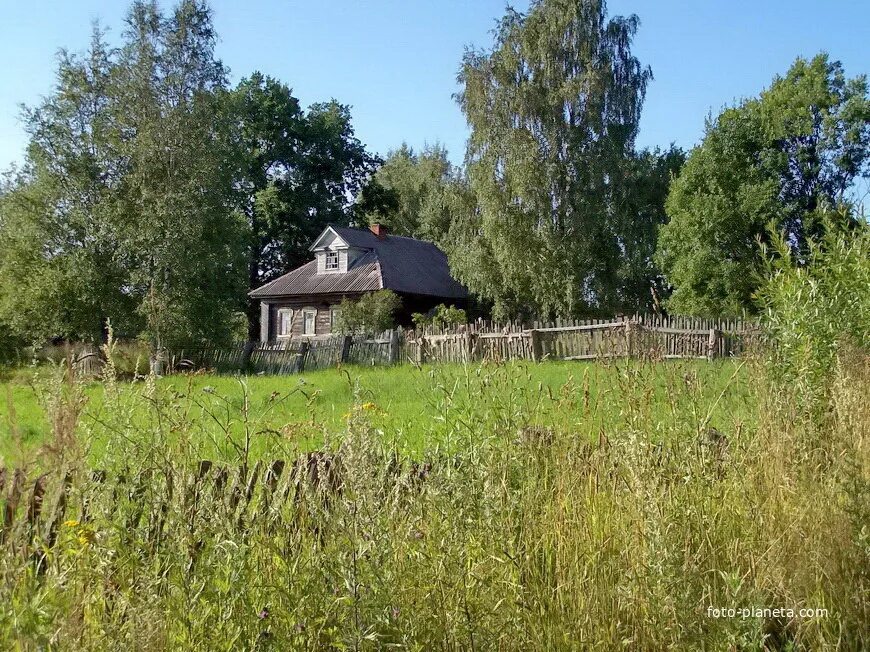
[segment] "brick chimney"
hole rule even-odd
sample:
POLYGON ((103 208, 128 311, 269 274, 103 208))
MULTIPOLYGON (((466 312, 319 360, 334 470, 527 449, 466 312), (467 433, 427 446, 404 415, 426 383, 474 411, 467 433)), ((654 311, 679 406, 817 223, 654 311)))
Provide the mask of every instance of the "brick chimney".
POLYGON ((379 223, 372 223, 369 228, 376 236, 379 240, 383 240, 386 238, 388 231, 387 226, 379 223))

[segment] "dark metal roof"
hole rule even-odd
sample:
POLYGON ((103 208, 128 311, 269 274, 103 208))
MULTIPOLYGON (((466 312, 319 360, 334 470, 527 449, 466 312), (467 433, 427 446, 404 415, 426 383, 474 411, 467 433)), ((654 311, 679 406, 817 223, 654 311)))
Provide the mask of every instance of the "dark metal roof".
POLYGON ((353 263, 345 274, 317 274, 317 261, 312 261, 251 292, 253 298, 272 298, 299 295, 364 292, 381 289, 389 289, 399 292, 457 299, 467 298, 467 290, 450 275, 447 256, 432 243, 401 236, 388 235, 381 240, 369 230, 332 226, 333 230, 351 247, 369 250, 353 263))

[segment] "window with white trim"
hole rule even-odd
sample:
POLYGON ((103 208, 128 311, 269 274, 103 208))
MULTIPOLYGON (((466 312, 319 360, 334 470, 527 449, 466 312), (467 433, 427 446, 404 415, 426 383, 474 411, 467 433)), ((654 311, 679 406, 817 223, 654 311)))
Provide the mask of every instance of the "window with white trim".
POLYGON ((339 252, 335 251, 327 251, 325 254, 325 271, 337 271, 339 268, 339 252))
POLYGON ((288 308, 279 309, 277 313, 277 337, 290 337, 292 333, 293 310, 288 308))
POLYGON ((336 306, 330 306, 330 330, 333 334, 335 332, 338 325, 338 321, 340 312, 340 307, 336 306))
POLYGON ((316 310, 303 310, 303 335, 315 335, 316 327, 316 310))

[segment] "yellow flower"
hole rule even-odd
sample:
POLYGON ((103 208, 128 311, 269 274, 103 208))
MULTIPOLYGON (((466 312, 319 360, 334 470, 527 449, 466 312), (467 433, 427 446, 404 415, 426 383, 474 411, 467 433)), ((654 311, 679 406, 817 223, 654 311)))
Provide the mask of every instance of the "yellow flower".
POLYGON ((88 528, 81 528, 78 532, 78 541, 81 546, 86 546, 91 544, 95 541, 96 537, 95 532, 88 528))
POLYGON ((376 405, 372 402, 367 402, 362 405, 362 409, 365 410, 369 411, 374 410, 376 409, 376 405))
POLYGON ((67 527, 74 528, 79 526, 79 521, 75 520, 68 520, 63 523, 67 527))

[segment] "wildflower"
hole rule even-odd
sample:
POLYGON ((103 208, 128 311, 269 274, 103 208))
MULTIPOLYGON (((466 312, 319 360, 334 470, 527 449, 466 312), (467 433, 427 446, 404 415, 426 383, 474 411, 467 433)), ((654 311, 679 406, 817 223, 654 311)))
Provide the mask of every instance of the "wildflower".
POLYGON ((73 528, 78 527, 80 523, 76 520, 68 520, 64 522, 64 526, 66 527, 73 528))
POLYGON ((96 535, 94 531, 89 528, 80 528, 78 532, 78 541, 80 545, 84 547, 89 545, 93 543, 96 539, 96 535))
POLYGON ((270 613, 268 609, 269 608, 264 607, 258 614, 258 618, 261 620, 264 620, 269 617, 270 613))
POLYGON ((361 406, 363 410, 369 411, 374 410, 376 409, 376 405, 372 402, 366 402, 361 406))

